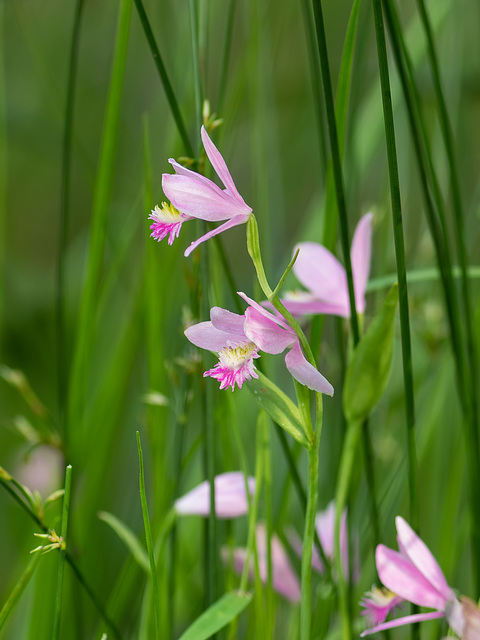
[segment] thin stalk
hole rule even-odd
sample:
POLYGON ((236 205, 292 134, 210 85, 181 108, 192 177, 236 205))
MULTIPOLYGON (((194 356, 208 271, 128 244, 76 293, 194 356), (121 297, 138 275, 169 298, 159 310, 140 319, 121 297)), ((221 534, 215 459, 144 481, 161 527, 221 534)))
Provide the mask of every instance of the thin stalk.
POLYGON ((350 251, 350 245, 348 227, 348 220, 338 139, 333 96, 323 15, 321 0, 312 0, 314 13, 317 40, 322 76, 330 145, 340 226, 340 236, 347 279, 352 331, 355 345, 359 340, 359 329, 355 303, 355 296, 350 251))
POLYGON ((66 550, 68 527, 68 521, 70 502, 72 468, 70 464, 66 468, 65 479, 62 518, 62 523, 61 534, 62 544, 59 550, 59 563, 57 583, 57 588, 54 619, 52 636, 52 640, 58 640, 60 632, 60 623, 62 602, 63 584, 66 555, 66 550))
POLYGON ((264 489, 265 511, 266 516, 267 554, 267 578, 266 601, 266 632, 264 637, 268 640, 273 640, 274 636, 274 603, 272 551, 271 542, 273 534, 272 499, 272 478, 271 453, 270 422, 266 414, 262 411, 263 418, 262 422, 263 434, 264 479, 265 477, 264 489))
POLYGON ((180 109, 171 84, 148 19, 143 6, 142 0, 134 0, 135 4, 151 53, 162 83, 172 115, 183 143, 186 154, 192 158, 196 157, 188 137, 180 109))
POLYGON ((300 618, 300 640, 310 640, 311 634, 312 604, 312 586, 311 582, 312 562, 315 528, 315 521, 318 499, 319 457, 319 450, 321 438, 322 410, 321 394, 317 394, 317 426, 312 443, 308 450, 309 460, 309 484, 302 552, 301 571, 301 593, 300 618))
POLYGON ((198 31, 197 0, 189 0, 190 28, 192 52, 194 87, 195 111, 195 123, 196 157, 200 156, 200 147, 202 119, 202 106, 203 100, 201 80, 199 52, 198 31))
POLYGON ((159 595, 155 562, 154 549, 152 538, 148 508, 146 497, 144 474, 143 456, 139 432, 137 430, 136 434, 139 459, 139 480, 141 501, 145 532, 147 548, 149 558, 151 575, 153 596, 155 605, 155 618, 156 640, 161 640, 160 616, 159 605, 160 600, 159 595))
POLYGON ((83 13, 84 0, 77 0, 74 17, 69 60, 68 74, 67 95, 65 110, 65 119, 63 139, 61 183, 60 214, 60 225, 57 260, 56 320, 57 332, 57 345, 58 407, 60 428, 63 435, 65 448, 68 453, 68 429, 66 409, 69 373, 68 368, 67 348, 65 320, 65 285, 66 253, 68 233, 70 190, 70 181, 72 150, 72 142, 75 96, 77 76, 81 21, 83 13))
POLYGON ((220 81, 218 99, 218 113, 221 117, 223 111, 225 99, 229 64, 233 29, 236 4, 236 0, 229 0, 227 12, 227 18, 225 36, 225 40, 223 49, 222 64, 220 75, 220 81))
MULTIPOLYGON (((87 594, 102 618, 117 640, 122 640, 122 636, 116 625, 109 617, 103 605, 97 597, 93 590, 88 583, 72 558, 68 552, 66 552, 66 560, 70 566, 79 582, 87 594)), ((14 491, 6 480, 0 476, 0 483, 4 488, 17 503, 37 525, 41 529, 44 534, 50 530, 25 501, 14 491)))
POLYGON ((388 161, 396 262, 398 281, 404 387, 405 395, 408 460, 410 519, 414 528, 418 531, 419 522, 416 449, 415 432, 415 414, 411 346, 407 282, 406 277, 405 255, 402 216, 394 124, 385 36, 381 4, 381 0, 372 0, 373 5, 375 28, 380 76, 388 161))
POLYGON ((32 558, 17 584, 15 586, 9 595, 7 600, 0 611, 0 632, 1 630, 18 603, 21 597, 33 576, 42 555, 41 553, 35 553, 32 558))

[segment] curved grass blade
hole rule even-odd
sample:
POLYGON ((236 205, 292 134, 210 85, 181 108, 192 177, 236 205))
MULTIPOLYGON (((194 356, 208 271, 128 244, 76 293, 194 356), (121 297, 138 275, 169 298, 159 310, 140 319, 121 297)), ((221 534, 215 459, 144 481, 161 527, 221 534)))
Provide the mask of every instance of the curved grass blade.
POLYGON ((8 618, 14 610, 34 573, 42 554, 34 554, 26 569, 18 582, 10 594, 10 595, 0 612, 0 630, 2 629, 8 618))
POLYGON ((224 595, 206 610, 182 635, 178 640, 206 640, 225 627, 233 620, 248 606, 252 599, 252 594, 244 593, 231 592, 224 595))

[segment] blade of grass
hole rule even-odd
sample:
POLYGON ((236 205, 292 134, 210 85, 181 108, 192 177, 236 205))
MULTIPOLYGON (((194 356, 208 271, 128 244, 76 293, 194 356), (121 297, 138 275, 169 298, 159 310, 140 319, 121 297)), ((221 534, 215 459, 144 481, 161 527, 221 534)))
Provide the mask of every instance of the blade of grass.
POLYGON ((160 640, 161 638, 159 605, 160 601, 159 596, 153 544, 145 489, 143 457, 139 431, 136 432, 140 471, 139 473, 140 493, 145 532, 148 556, 149 558, 153 597, 154 601, 155 618, 156 640, 160 640))
POLYGON ((1 630, 11 614, 14 610, 35 572, 38 563, 41 557, 41 553, 38 553, 33 555, 27 567, 17 583, 11 592, 0 612, 0 630, 1 630))
POLYGON ((87 364, 90 357, 95 323, 97 295, 102 271, 106 230, 106 217, 112 186, 116 153, 122 92, 127 54, 130 26, 132 0, 122 0, 119 11, 115 50, 100 151, 100 156, 94 191, 88 264, 86 279, 79 310, 79 318, 70 386, 68 424, 77 439, 81 441, 84 429, 83 420, 87 379, 87 364))
POLYGON ((143 6, 142 0, 134 0, 137 11, 155 64, 161 80, 172 115, 183 143, 186 154, 193 159, 195 155, 193 149, 187 134, 181 113, 170 81, 147 16, 143 6))
POLYGON ((68 527, 68 520, 70 503, 71 483, 72 469, 71 465, 67 465, 65 475, 64 494, 63 503, 61 532, 62 544, 59 550, 59 561, 56 598, 52 636, 52 640, 58 640, 60 633, 60 622, 62 606, 63 585, 65 565, 66 555, 66 550, 68 527))
POLYGON ((84 0, 77 0, 75 10, 72 32, 68 70, 67 95, 65 109, 65 119, 63 139, 60 208, 60 218, 57 262, 56 317, 58 396, 58 408, 60 427, 64 440, 66 450, 68 450, 68 425, 66 421, 66 406, 67 402, 69 370, 68 363, 65 318, 65 299, 66 255, 68 236, 70 192, 70 180, 72 153, 72 141, 75 97, 77 78, 79 42, 84 3, 84 0))
POLYGON ((8 174, 7 157, 7 118, 6 114, 7 102, 7 91, 5 73, 5 68, 4 47, 7 39, 3 36, 4 27, 4 19, 5 3, 0 4, 0 347, 1 349, 2 330, 2 326, 4 322, 4 283, 5 259, 6 235, 7 192, 7 178, 8 174))

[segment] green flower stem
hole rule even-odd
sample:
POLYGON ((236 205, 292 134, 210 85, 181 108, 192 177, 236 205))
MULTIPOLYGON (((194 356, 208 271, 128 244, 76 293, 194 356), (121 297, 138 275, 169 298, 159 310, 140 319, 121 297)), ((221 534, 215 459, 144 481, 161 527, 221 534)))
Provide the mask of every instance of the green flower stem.
POLYGON ((311 582, 313 549, 315 529, 315 518, 317 509, 318 497, 319 463, 319 449, 321 437, 321 394, 316 394, 318 399, 320 395, 320 419, 317 414, 317 429, 314 435, 313 441, 309 449, 309 477, 308 494, 303 542, 301 569, 301 588, 300 635, 301 640, 310 640, 311 635, 312 599, 312 589, 311 582))
POLYGON ((63 584, 66 555, 66 550, 68 527, 68 520, 70 501, 72 468, 69 464, 66 468, 65 478, 62 519, 62 526, 61 531, 62 545, 59 551, 59 562, 56 599, 54 621, 52 635, 52 640, 58 640, 60 632, 60 624, 62 600, 63 584))
POLYGON ((403 366, 406 412, 407 441, 409 468, 409 486, 410 520, 414 528, 418 530, 419 521, 415 427, 415 416, 413 382, 410 329, 403 229, 394 124, 385 36, 381 4, 381 0, 372 0, 373 6, 378 59, 379 65, 388 159, 396 261, 399 290, 399 299, 403 366))
POLYGON ((270 422, 266 413, 261 411, 262 417, 263 443, 264 473, 264 493, 266 520, 267 546, 267 579, 266 602, 266 632, 264 637, 268 640, 274 640, 274 620, 275 613, 273 583, 273 570, 271 541, 273 534, 272 493, 271 445, 270 430, 270 422))
POLYGON ((146 542, 150 565, 150 569, 152 584, 153 597, 155 605, 154 607, 155 613, 155 628, 156 632, 155 636, 156 640, 161 640, 160 618, 159 603, 160 603, 155 562, 154 551, 146 496, 144 475, 143 456, 139 432, 137 430, 136 434, 139 459, 139 478, 141 502, 144 523, 146 542))
POLYGON ((348 587, 345 578, 344 569, 342 565, 342 561, 340 543, 340 534, 342 514, 347 503, 353 466, 358 443, 360 436, 362 427, 361 422, 352 422, 347 425, 347 431, 342 450, 336 489, 335 502, 334 547, 334 566, 337 578, 338 584, 340 611, 342 624, 342 640, 348 640, 354 637, 351 622, 348 587))

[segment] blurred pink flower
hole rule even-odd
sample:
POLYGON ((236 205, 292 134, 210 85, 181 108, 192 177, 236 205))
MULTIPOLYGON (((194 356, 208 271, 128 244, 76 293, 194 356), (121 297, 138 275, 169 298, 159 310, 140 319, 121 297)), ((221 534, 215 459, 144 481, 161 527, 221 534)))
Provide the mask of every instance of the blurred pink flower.
MULTIPOLYGON (((248 512, 248 503, 247 499, 244 474, 240 472, 228 472, 215 476, 215 508, 217 517, 225 519, 238 517, 244 515, 248 512)), ((185 495, 177 500, 174 505, 175 511, 181 515, 193 515, 208 516, 210 512, 210 485, 209 481, 204 481, 185 495)), ((250 495, 255 492, 255 480, 252 476, 247 478, 250 495)))
POLYGON ((218 307, 213 307, 210 314, 211 320, 194 325, 185 330, 186 337, 197 347, 218 352, 219 362, 215 367, 205 372, 203 376, 210 376, 220 381, 220 390, 229 386, 234 390, 236 383, 240 389, 244 382, 253 378, 259 378, 252 360, 259 357, 258 350, 273 354, 279 354, 288 349, 285 359, 287 368, 293 377, 302 384, 312 389, 333 396, 333 386, 305 359, 297 336, 291 327, 281 318, 274 316, 257 303, 240 292, 239 294, 249 305, 244 315, 239 315, 218 307))
POLYGON ((40 445, 29 452, 15 470, 14 475, 21 484, 26 486, 32 491, 38 491, 44 498, 62 486, 64 463, 64 458, 62 453, 58 449, 48 445, 40 445))
MULTIPOLYGON (((333 562, 334 556, 334 535, 335 513, 335 504, 332 500, 325 510, 318 512, 315 519, 316 530, 326 557, 330 562, 333 562)), ((348 572, 348 546, 346 521, 347 515, 345 509, 342 515, 340 534, 340 547, 342 562, 342 566, 346 576, 348 572)), ((318 548, 314 545, 312 560, 312 566, 319 574, 325 574, 325 567, 320 555, 318 548)), ((293 530, 289 532, 288 536, 294 550, 300 557, 302 554, 302 542, 296 533, 293 530)), ((358 575, 358 552, 355 557, 354 578, 357 579, 358 575)))
MULTIPOLYGON (((294 253, 299 250, 298 256, 293 268, 295 275, 308 291, 299 291, 287 292, 282 302, 293 315, 315 314, 327 314, 350 317, 350 308, 346 273, 344 268, 333 254, 320 244, 312 242, 304 242, 296 245, 294 253)), ((365 295, 370 267, 372 223, 372 214, 368 213, 362 217, 357 226, 352 243, 351 256, 355 295, 356 308, 358 313, 364 313, 365 307, 365 295)))
POLYGON ((463 631, 463 636, 464 640, 480 640, 480 610, 476 603, 465 597, 461 597, 460 599, 465 622, 465 627, 463 631))
MULTIPOLYGON (((376 556, 377 570, 381 581, 388 589, 402 599, 409 601, 419 606, 436 609, 432 612, 410 615, 384 623, 377 624, 372 628, 362 632, 362 636, 386 629, 416 622, 445 617, 451 628, 462 638, 465 627, 465 617, 460 603, 456 598, 454 593, 448 585, 440 568, 430 551, 402 517, 396 517, 397 537, 400 551, 396 552, 382 545, 377 545, 376 556)), ((366 605, 370 616, 374 613, 367 597, 366 605)), ((385 616, 392 607, 385 610, 385 616)), ((380 612, 378 612, 377 620, 380 620, 380 612)))
MULTIPOLYGON (((298 578, 293 569, 286 553, 276 534, 271 537, 272 567, 272 580, 274 589, 291 602, 299 602, 301 598, 300 584, 298 578)), ((256 540, 260 578, 264 584, 267 580, 267 534, 265 526, 261 524, 256 527, 256 540)), ((229 549, 224 549, 222 554, 224 562, 228 562, 229 558, 232 557, 234 569, 237 574, 241 574, 245 565, 247 550, 243 548, 235 548, 232 553, 229 549)), ((254 579, 253 558, 251 558, 249 577, 254 579)))
POLYGON ((181 225, 184 221, 193 218, 201 219, 210 222, 228 221, 204 235, 191 244, 184 253, 186 257, 201 243, 230 228, 247 222, 252 210, 244 201, 237 189, 223 158, 207 134, 206 129, 202 126, 201 133, 202 141, 207 155, 218 176, 226 189, 219 188, 214 182, 203 176, 182 166, 173 159, 168 159, 176 173, 172 174, 163 174, 162 179, 163 191, 179 214, 174 222, 170 223, 160 218, 156 208, 152 213, 152 217, 157 214, 159 225, 164 224, 163 231, 160 225, 154 232, 157 238, 161 239, 170 233, 169 244, 173 241, 174 236, 178 236, 181 225))

